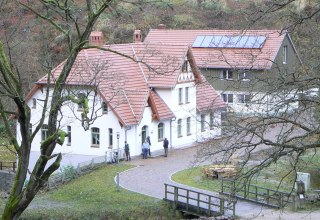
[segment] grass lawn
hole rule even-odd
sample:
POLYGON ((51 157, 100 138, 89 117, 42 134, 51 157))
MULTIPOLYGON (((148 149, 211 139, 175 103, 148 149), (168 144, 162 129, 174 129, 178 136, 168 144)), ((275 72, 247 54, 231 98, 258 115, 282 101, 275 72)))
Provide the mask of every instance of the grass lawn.
POLYGON ((178 219, 182 216, 177 216, 178 213, 171 209, 161 200, 128 191, 122 188, 118 193, 114 179, 116 173, 132 168, 128 165, 106 165, 90 173, 80 177, 62 186, 57 189, 46 192, 39 193, 29 207, 22 216, 22 219, 178 219))

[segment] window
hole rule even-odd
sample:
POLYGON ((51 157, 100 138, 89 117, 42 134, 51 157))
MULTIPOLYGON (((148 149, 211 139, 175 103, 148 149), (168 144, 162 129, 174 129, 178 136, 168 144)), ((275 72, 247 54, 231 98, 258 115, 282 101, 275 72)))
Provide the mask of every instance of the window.
POLYGON ((221 79, 228 80, 233 80, 233 74, 231 70, 228 70, 224 69, 223 71, 222 69, 221 78, 221 79))
POLYGON ((83 111, 84 109, 84 101, 86 97, 87 96, 83 93, 79 93, 78 95, 78 99, 80 102, 78 104, 78 109, 79 111, 83 111))
POLYGON ((32 101, 32 108, 34 108, 35 110, 37 102, 36 98, 33 98, 32 101))
POLYGON ((244 70, 244 71, 238 73, 238 80, 245 81, 249 81, 250 79, 250 75, 248 70, 244 70))
POLYGON ((185 103, 189 103, 189 87, 186 87, 185 90, 185 103))
POLYGON ((45 141, 47 139, 48 135, 48 125, 44 124, 43 126, 42 124, 41 133, 41 141, 45 141))
POLYGON ((106 102, 102 102, 102 112, 103 114, 107 114, 108 112, 108 106, 106 102))
POLYGON ((249 95, 243 94, 239 94, 241 95, 237 95, 238 101, 240 103, 249 103, 251 100, 251 96, 249 95))
POLYGON ((222 99, 225 101, 223 102, 229 103, 233 103, 233 94, 222 94, 222 99))
POLYGON ((67 141, 67 145, 71 145, 71 126, 67 126, 67 135, 68 133, 67 141))
POLYGON ((201 116, 201 130, 202 132, 205 131, 205 116, 203 113, 201 116))
POLYGON ((182 119, 179 119, 177 123, 178 138, 181 137, 182 137, 182 119))
POLYGON ((183 98, 183 96, 182 92, 183 88, 179 88, 179 104, 182 104, 183 103, 183 99, 182 101, 183 98))
POLYGON ((99 128, 94 128, 96 127, 92 128, 91 127, 92 142, 92 146, 99 146, 100 144, 100 133, 99 128))
POLYGON ((184 62, 182 66, 182 72, 188 72, 188 61, 184 61, 184 62))
POLYGON ((283 59, 283 64, 286 64, 287 62, 287 46, 285 46, 287 45, 283 46, 283 55, 282 53, 283 59))
POLYGON ((32 124, 29 124, 29 128, 28 133, 29 133, 29 137, 31 137, 32 133, 32 124))
POLYGON ((210 117, 209 115, 210 119, 210 129, 212 130, 214 127, 214 113, 212 112, 210 112, 210 117))
POLYGON ((187 135, 191 135, 191 119, 189 116, 187 119, 187 135))
POLYGON ((164 124, 163 123, 159 123, 158 126, 158 141, 162 141, 164 138, 164 124))
POLYGON ((108 129, 109 133, 109 148, 112 148, 113 146, 113 129, 111 128, 108 129))

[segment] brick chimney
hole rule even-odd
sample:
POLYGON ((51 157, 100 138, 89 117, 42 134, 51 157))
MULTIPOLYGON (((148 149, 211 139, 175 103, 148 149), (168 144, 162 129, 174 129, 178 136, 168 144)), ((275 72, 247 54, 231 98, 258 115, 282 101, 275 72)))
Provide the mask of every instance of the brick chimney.
POLYGON ((158 27, 158 29, 165 29, 166 28, 165 24, 159 24, 158 27))
POLYGON ((141 30, 135 30, 133 36, 133 42, 136 43, 142 42, 142 37, 141 30))
POLYGON ((89 39, 89 45, 94 46, 98 46, 100 47, 104 45, 104 37, 102 32, 94 31, 92 32, 91 33, 89 39))

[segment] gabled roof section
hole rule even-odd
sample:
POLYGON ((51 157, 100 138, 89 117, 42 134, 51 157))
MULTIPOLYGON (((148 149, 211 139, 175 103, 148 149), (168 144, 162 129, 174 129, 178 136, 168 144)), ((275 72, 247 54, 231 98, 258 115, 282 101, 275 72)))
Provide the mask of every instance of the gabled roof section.
POLYGON ((196 85, 196 93, 197 111, 200 112, 205 112, 210 110, 221 109, 226 108, 226 104, 222 99, 218 93, 205 78, 202 74, 202 78, 201 82, 196 85))
POLYGON ((191 46, 193 45, 192 49, 197 65, 202 68, 233 68, 256 69, 270 69, 278 52, 279 48, 287 34, 287 31, 275 30, 193 30, 179 30, 157 29, 151 29, 145 40, 146 43, 156 43, 180 45, 182 44, 191 46), (230 46, 230 40, 234 40, 238 38, 238 42, 233 42, 234 46, 230 46), (213 41, 216 45, 211 44, 213 41), (207 38, 208 42, 204 42, 207 38), (201 36, 204 37, 202 40, 201 36))
POLYGON ((177 83, 179 74, 180 74, 182 66, 186 56, 187 56, 188 46, 184 45, 173 45, 151 44, 135 44, 134 47, 136 59, 140 62, 141 71, 142 71, 149 86, 149 87, 162 88, 173 88, 177 83))
POLYGON ((150 91, 150 95, 149 97, 152 110, 155 115, 155 119, 160 120, 158 121, 169 119, 176 117, 167 105, 157 93, 157 92, 152 90, 150 91))
MULTIPOLYGON (((78 55, 66 82, 67 86, 75 86, 96 87, 103 99, 111 108, 117 116, 123 126, 137 124, 142 120, 144 109, 151 95, 154 102, 160 119, 172 118, 173 116, 171 111, 165 104, 161 98, 153 93, 149 96, 150 88, 155 87, 171 88, 176 85, 178 76, 181 71, 181 67, 187 55, 188 47, 184 45, 174 45, 172 46, 138 43, 132 44, 104 45, 102 50, 94 48, 82 50, 78 55)), ((62 71, 65 61, 52 70, 51 75, 51 85, 55 83, 62 71)), ((47 76, 43 76, 37 83, 37 85, 47 85, 47 76)))

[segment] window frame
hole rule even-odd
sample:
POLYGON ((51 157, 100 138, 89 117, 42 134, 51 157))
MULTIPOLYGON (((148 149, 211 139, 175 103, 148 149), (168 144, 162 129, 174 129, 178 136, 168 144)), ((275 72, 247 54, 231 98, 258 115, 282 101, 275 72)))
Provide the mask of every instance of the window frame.
MULTIPOLYGON (((84 111, 84 102, 79 102, 78 105, 78 107, 77 111, 84 111)), ((81 93, 77 94, 77 97, 79 100, 84 99, 86 98, 86 94, 84 93, 81 93)))
POLYGON ((245 70, 238 73, 238 80, 241 81, 250 81, 250 74, 248 70, 245 70), (244 77, 241 77, 242 74, 244 77))
POLYGON ((104 100, 101 105, 102 110, 102 114, 107 114, 108 112, 108 105, 104 100))
POLYGON ((229 69, 222 69, 221 74, 221 79, 224 80, 233 80, 233 71, 229 69))
POLYGON ((34 98, 32 100, 32 108, 35 109, 36 109, 37 104, 37 100, 38 99, 34 98))
POLYGON ((237 97, 238 103, 243 104, 247 104, 251 102, 251 95, 247 94, 238 94, 237 97))
POLYGON ((45 141, 48 137, 48 125, 47 124, 43 124, 41 128, 41 142, 45 141))
POLYGON ((178 119, 177 124, 177 134, 178 138, 182 137, 182 119, 178 119))
POLYGON ((32 124, 30 122, 28 130, 29 137, 33 136, 32 135, 32 124))
POLYGON ((234 99, 233 94, 229 93, 222 93, 221 96, 224 102, 228 104, 230 104, 234 103, 234 99), (232 99, 231 101, 229 100, 232 99))
POLYGON ((205 114, 201 114, 200 117, 201 132, 204 132, 205 130, 205 114))
POLYGON ((287 60, 288 46, 286 45, 284 45, 282 51, 282 62, 283 64, 287 64, 287 60))
POLYGON ((165 127, 163 122, 160 122, 158 125, 158 140, 159 142, 164 140, 164 127, 165 127))
POLYGON ((179 98, 178 96, 179 104, 179 105, 183 104, 183 88, 179 88, 178 93, 179 98))
POLYGON ((191 135, 191 117, 188 117, 186 120, 186 130, 187 136, 191 135))
POLYGON ((96 127, 92 127, 91 130, 91 147, 99 147, 100 145, 100 129, 96 127))
POLYGON ((210 130, 213 130, 214 128, 214 121, 215 115, 214 117, 214 112, 210 112, 209 117, 209 121, 210 119, 209 124, 210 130))
POLYGON ((185 60, 182 66, 182 70, 180 70, 184 73, 187 73, 189 70, 188 66, 188 62, 189 61, 185 60))
POLYGON ((185 87, 185 103, 190 103, 189 98, 189 87, 185 87))
POLYGON ((72 142, 71 136, 72 138, 71 133, 71 126, 67 126, 67 135, 68 133, 67 140, 67 145, 70 146, 71 146, 71 140, 72 142))
POLYGON ((112 128, 108 128, 108 144, 109 144, 108 148, 112 149, 113 147, 113 129, 112 128))

